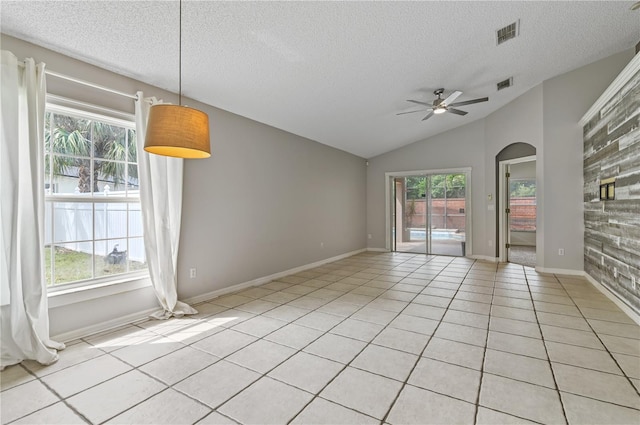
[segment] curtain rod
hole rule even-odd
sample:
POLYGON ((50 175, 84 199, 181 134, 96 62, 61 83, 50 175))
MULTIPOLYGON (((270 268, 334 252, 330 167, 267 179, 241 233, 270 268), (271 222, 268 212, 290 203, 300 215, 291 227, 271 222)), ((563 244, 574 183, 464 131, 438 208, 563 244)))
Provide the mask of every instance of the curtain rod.
POLYGON ((108 92, 115 94, 133 99, 137 99, 137 95, 127 93, 113 89, 90 82, 66 75, 46 69, 45 68, 45 73, 48 75, 90 87, 108 92))
MULTIPOLYGON (((136 94, 131 94, 120 91, 90 82, 83 80, 50 70, 45 68, 45 74, 55 77, 73 82, 79 84, 87 86, 104 91, 126 97, 136 100, 138 98, 136 94)), ((20 66, 24 66, 24 61, 18 61, 20 66)))

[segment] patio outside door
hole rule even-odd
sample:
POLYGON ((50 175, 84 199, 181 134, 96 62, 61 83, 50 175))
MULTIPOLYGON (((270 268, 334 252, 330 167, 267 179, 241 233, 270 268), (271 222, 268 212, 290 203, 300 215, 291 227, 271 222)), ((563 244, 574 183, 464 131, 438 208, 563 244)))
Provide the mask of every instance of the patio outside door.
POLYGON ((393 198, 394 204, 392 217, 391 230, 391 251, 442 255, 465 256, 465 230, 466 178, 465 174, 427 174, 393 178, 393 198))

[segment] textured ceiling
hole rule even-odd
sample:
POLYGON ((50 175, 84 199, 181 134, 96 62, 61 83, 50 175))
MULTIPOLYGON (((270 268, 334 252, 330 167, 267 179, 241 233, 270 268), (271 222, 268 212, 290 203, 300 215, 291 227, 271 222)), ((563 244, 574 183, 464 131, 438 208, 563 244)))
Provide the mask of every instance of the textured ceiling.
MULTIPOLYGON (((486 116, 544 80, 631 47, 640 40, 640 11, 630 11, 633 1, 503 2, 224 2, 183 0, 183 91, 186 96, 308 138, 368 158, 470 122, 486 116), (396 116, 398 112, 415 110, 405 99, 433 100, 433 89, 463 90, 457 102, 488 95, 489 102, 462 107, 469 115, 442 114, 423 122, 421 113, 396 116), (496 47, 495 30, 520 19, 520 37, 496 47), (495 83, 512 76, 515 86, 497 93, 495 83)), ((1 0, 1 32, 177 93, 178 87, 178 1, 9 1, 1 0)))

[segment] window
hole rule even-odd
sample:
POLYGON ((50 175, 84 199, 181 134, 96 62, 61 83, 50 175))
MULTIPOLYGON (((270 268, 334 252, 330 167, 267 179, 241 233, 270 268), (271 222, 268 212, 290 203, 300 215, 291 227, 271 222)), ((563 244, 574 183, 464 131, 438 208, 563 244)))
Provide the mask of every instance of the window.
POLYGON ((510 197, 509 202, 510 213, 509 215, 510 231, 516 231, 527 232, 536 231, 536 183, 535 179, 510 179, 509 182, 510 197))
POLYGON ((141 275, 147 268, 144 247, 141 208, 139 196, 138 171, 134 121, 117 119, 62 106, 48 104, 45 119, 44 186, 45 194, 45 277, 49 289, 85 285, 111 279, 115 275, 136 273, 141 275))

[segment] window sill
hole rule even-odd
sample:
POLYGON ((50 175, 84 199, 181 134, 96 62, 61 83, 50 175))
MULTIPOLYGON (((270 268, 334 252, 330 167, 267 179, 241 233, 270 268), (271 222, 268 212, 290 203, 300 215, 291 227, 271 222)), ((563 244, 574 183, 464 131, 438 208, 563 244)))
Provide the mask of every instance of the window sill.
POLYGON ((108 296, 136 290, 152 286, 148 272, 133 276, 125 276, 107 281, 66 289, 60 289, 48 293, 48 304, 49 308, 54 308, 108 296))

